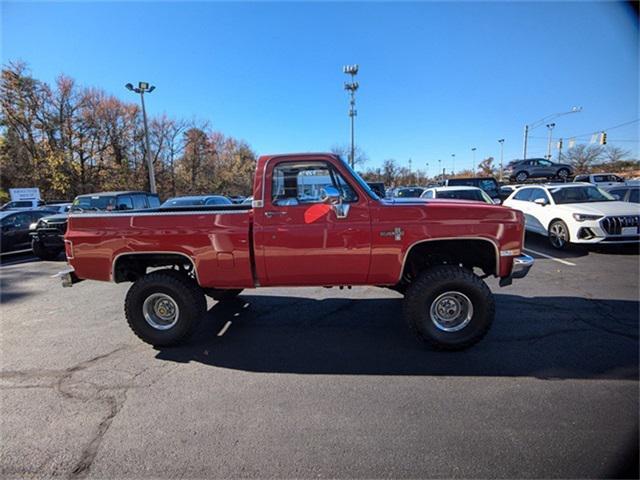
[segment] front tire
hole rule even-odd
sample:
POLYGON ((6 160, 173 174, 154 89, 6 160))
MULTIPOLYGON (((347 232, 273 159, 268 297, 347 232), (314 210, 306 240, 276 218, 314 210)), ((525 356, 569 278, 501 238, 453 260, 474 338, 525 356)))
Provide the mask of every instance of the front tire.
POLYGON ((34 238, 31 245, 33 253, 38 257, 43 260, 55 260, 59 257, 62 252, 62 248, 54 248, 52 249, 44 247, 41 242, 34 238))
POLYGON ((420 340, 438 350, 461 350, 473 345, 482 339, 492 324, 495 314, 495 304, 493 296, 486 284, 477 276, 462 267, 444 265, 429 268, 421 274, 409 287, 405 295, 403 307, 405 317, 411 329, 420 340))
POLYGON ((550 243, 552 247, 558 250, 562 250, 567 248, 570 242, 570 237, 569 230, 565 222, 561 220, 555 220, 549 225, 548 234, 548 238, 550 243))
POLYGON ((557 171, 557 177, 561 180, 565 182, 569 179, 570 173, 568 169, 564 168, 561 169, 557 171))
POLYGON ((150 273, 139 279, 130 287, 125 300, 125 313, 129 326, 138 337, 143 341, 157 347, 163 347, 176 345, 185 340, 194 330, 198 321, 206 311, 206 300, 202 290, 193 279, 180 272, 169 270, 161 270, 150 273))

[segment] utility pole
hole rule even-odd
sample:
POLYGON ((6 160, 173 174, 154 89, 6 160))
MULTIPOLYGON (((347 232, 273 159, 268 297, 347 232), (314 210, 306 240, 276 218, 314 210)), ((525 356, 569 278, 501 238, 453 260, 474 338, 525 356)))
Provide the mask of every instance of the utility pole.
POLYGON ((472 173, 475 172, 476 168, 476 157, 475 153, 477 149, 476 147, 471 148, 473 159, 472 170, 471 168, 472 173))
POLYGON ((573 113, 578 113, 582 111, 582 106, 573 106, 570 111, 556 113, 549 115, 529 124, 525 125, 524 129, 523 152, 523 160, 527 160, 527 153, 528 137, 529 131, 542 125, 546 122, 559 117, 565 115, 573 113))
POLYGON ((552 135, 552 131, 556 124, 555 123, 551 123, 546 125, 549 131, 548 143, 547 150, 547 157, 546 155, 547 160, 551 160, 551 149, 552 135))
POLYGON ((132 83, 128 83, 124 86, 129 90, 140 94, 143 117, 145 137, 145 156, 148 169, 149 182, 150 193, 157 193, 153 164, 151 156, 148 126, 144 97, 144 92, 151 93, 155 88, 155 86, 150 86, 148 82, 139 82, 137 87, 133 87, 132 83))
POLYGON ((563 143, 563 139, 561 137, 558 142, 558 163, 561 163, 562 160, 561 159, 563 143))
POLYGON ((499 180, 502 181, 503 179, 503 155, 504 139, 499 139, 498 141, 500 144, 500 167, 499 180))
POLYGON ((344 87, 350 94, 350 107, 349 112, 351 127, 351 141, 350 162, 351 168, 355 168, 355 116, 357 115, 357 111, 355 107, 355 92, 359 89, 359 84, 354 80, 360 67, 356 64, 352 65, 347 65, 343 67, 343 73, 351 75, 351 82, 345 82, 344 87))

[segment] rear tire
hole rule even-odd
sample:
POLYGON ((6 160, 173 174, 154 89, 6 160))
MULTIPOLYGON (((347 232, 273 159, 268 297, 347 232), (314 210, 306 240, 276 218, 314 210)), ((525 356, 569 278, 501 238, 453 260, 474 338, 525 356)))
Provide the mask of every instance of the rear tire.
POLYGON ((522 183, 526 181, 529 176, 527 172, 523 171, 519 171, 515 176, 515 180, 519 183, 522 183))
POLYGON ((561 180, 565 182, 568 181, 570 174, 569 170, 565 168, 561 168, 557 173, 557 177, 561 180))
POLYGON ((130 287, 125 300, 125 313, 129 326, 138 337, 143 341, 157 347, 163 347, 176 345, 185 340, 192 333, 200 319, 206 311, 206 300, 202 290, 193 279, 180 272, 169 270, 160 270, 151 273, 139 279, 130 287))
POLYGON ((33 253, 38 257, 43 260, 55 260, 59 257, 63 250, 62 248, 47 248, 43 246, 41 242, 34 238, 31 244, 33 253))
POLYGON ((424 271, 409 287, 405 295, 403 307, 405 317, 411 329, 420 340, 438 350, 461 350, 473 345, 482 339, 492 324, 495 314, 495 303, 492 293, 484 282, 470 271, 461 267, 444 265, 432 267, 424 271))
POLYGON ((231 300, 237 297, 244 289, 218 289, 210 288, 205 290, 205 294, 215 300, 219 302, 231 300))

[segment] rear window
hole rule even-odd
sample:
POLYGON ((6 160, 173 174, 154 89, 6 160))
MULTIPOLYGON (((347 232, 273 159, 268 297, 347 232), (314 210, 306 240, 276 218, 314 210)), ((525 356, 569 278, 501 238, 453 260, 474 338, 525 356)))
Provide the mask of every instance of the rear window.
POLYGON ((397 191, 395 196, 401 198, 417 198, 421 196, 424 190, 421 188, 405 188, 397 191))
POLYGON ((437 192, 437 197, 440 198, 456 199, 465 200, 478 201, 485 202, 485 200, 482 196, 482 192, 475 190, 445 190, 437 192))

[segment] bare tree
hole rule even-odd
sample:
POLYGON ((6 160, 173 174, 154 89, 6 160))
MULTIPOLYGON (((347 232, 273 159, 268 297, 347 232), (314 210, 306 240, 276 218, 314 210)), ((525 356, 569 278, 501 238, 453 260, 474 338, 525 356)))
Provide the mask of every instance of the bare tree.
POLYGON ((612 145, 608 145, 603 151, 603 155, 606 162, 616 162, 623 161, 629 159, 631 152, 627 150, 612 145))
POLYGON ((598 145, 577 144, 566 152, 565 158, 574 168, 577 173, 586 173, 590 166, 597 162, 601 159, 603 152, 603 147, 598 145))
MULTIPOLYGON (((341 156, 345 160, 349 158, 350 150, 350 145, 342 145, 336 144, 331 147, 331 153, 341 156)), ((364 165, 368 160, 368 156, 360 147, 356 146, 355 149, 355 165, 360 166, 364 165)))

